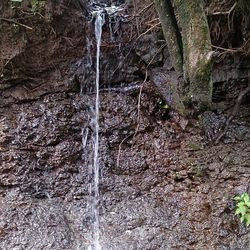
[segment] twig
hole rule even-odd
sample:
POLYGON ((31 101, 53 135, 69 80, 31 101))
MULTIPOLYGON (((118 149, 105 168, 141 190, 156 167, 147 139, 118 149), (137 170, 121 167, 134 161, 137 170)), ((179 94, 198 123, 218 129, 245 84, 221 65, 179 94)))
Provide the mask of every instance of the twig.
POLYGON ((160 22, 156 24, 148 29, 143 33, 138 36, 134 41, 133 44, 126 55, 125 55, 124 59, 120 62, 113 72, 113 74, 118 70, 123 62, 127 59, 130 54, 136 43, 142 36, 146 34, 152 30, 158 25, 160 24, 160 22))
POLYGON ((136 39, 136 41, 140 39, 142 36, 146 34, 157 26, 160 25, 160 22, 154 25, 148 29, 143 33, 139 35, 136 39))
POLYGON ((140 114, 141 98, 143 87, 147 79, 148 75, 148 68, 152 63, 157 55, 166 45, 167 44, 163 44, 158 50, 155 54, 151 59, 146 68, 146 71, 143 83, 141 84, 139 93, 138 97, 137 112, 137 125, 135 131, 136 132, 134 132, 123 139, 119 145, 118 153, 117 158, 117 162, 116 160, 117 167, 119 166, 120 158, 121 148, 123 143, 132 136, 133 136, 133 140, 139 130, 140 124, 140 114))
POLYGON ((123 143, 133 135, 135 134, 133 133, 129 135, 123 139, 119 145, 117 157, 116 166, 119 167, 120 160, 121 148, 123 143))
POLYGON ((23 27, 30 30, 33 30, 33 28, 31 28, 31 27, 18 22, 12 19, 2 18, 0 18, 0 20, 13 23, 15 24, 23 27))
MULTIPOLYGON (((134 140, 135 135, 138 133, 140 125, 140 112, 141 100, 142 90, 145 83, 147 79, 148 75, 148 68, 154 60, 156 56, 159 52, 160 51, 167 45, 165 44, 163 44, 159 49, 156 54, 152 57, 146 68, 146 72, 143 83, 142 84, 140 88, 138 99, 137 110, 138 110, 137 121, 137 125, 135 131, 136 132, 134 132, 123 139, 119 145, 116 164, 117 168, 119 166, 121 150, 122 144, 128 139, 129 139, 132 135, 134 140)), ((141 37, 150 31, 155 27, 161 23, 158 23, 151 27, 143 33, 136 38, 135 42, 139 40, 140 36, 141 37)), ((116 70, 115 71, 120 67, 118 66, 116 70)), ((130 52, 129 52, 126 57, 127 57, 130 52)))
POLYGON ((149 25, 147 24, 150 24, 155 21, 159 21, 159 18, 155 18, 145 23, 145 24, 149 25))
POLYGON ((138 112, 137 121, 137 125, 135 131, 136 132, 134 132, 123 139, 119 145, 119 147, 117 157, 116 165, 117 167, 119 166, 121 150, 122 144, 128 139, 132 136, 133 136, 133 140, 136 134, 137 134, 139 130, 140 120, 140 109, 141 97, 143 86, 143 85, 146 81, 147 77, 147 70, 146 73, 143 83, 141 84, 139 94, 137 108, 138 112))
POLYGON ((242 45, 242 47, 233 49, 232 47, 232 49, 220 47, 218 46, 212 45, 212 47, 218 49, 230 52, 235 52, 233 53, 237 52, 242 51, 243 47, 242 45))
POLYGON ((140 90, 138 98, 138 103, 137 107, 138 111, 137 121, 137 125, 133 138, 135 137, 139 130, 140 124, 140 113, 141 99, 142 91, 144 84, 145 84, 148 77, 148 69, 150 65, 151 65, 155 58, 158 54, 166 45, 167 44, 163 44, 158 50, 155 54, 151 59, 149 63, 147 64, 145 76, 144 80, 140 88, 140 90))
POLYGON ((228 52, 229 53, 241 53, 246 54, 246 51, 245 53, 244 49, 248 44, 250 41, 250 39, 248 39, 248 40, 244 42, 244 43, 241 47, 235 48, 226 48, 213 45, 212 44, 212 48, 219 49, 217 50, 222 50, 224 51, 223 54, 228 52))
POLYGON ((237 114, 240 107, 240 105, 242 101, 242 100, 246 94, 250 91, 250 82, 248 86, 248 87, 244 89, 244 90, 240 92, 239 96, 237 98, 235 105, 231 114, 227 120, 225 124, 224 130, 222 132, 217 138, 215 142, 215 144, 218 144, 220 140, 224 137, 228 129, 231 122, 235 117, 237 114))
MULTIPOLYGON (((138 17, 135 15, 135 16, 136 25, 137 31, 138 36, 140 32, 139 27, 138 17)), ((133 2, 135 13, 137 10, 137 5, 135 0, 133 0, 133 2)))
POLYGON ((32 12, 34 11, 28 12, 21 10, 21 11, 23 14, 33 16, 37 14, 41 17, 45 19, 45 15, 44 17, 41 13, 37 12, 32 12))
POLYGON ((141 118, 140 114, 141 98, 143 86, 145 83, 147 79, 148 73, 147 69, 146 68, 146 72, 144 80, 140 88, 139 94, 138 97, 137 111, 138 109, 137 115, 138 113, 137 118, 137 124, 136 129, 134 133, 133 138, 135 137, 139 130, 140 124, 140 116, 141 118))
POLYGON ((162 40, 164 43, 157 51, 153 57, 151 59, 146 68, 147 70, 148 68, 152 63, 157 55, 158 55, 159 51, 160 53, 162 49, 168 45, 165 43, 165 40, 162 40))
POLYGON ((225 15, 230 15, 232 11, 233 11, 237 4, 237 2, 235 2, 231 8, 227 11, 223 12, 220 12, 208 13, 208 16, 225 15))
POLYGON ((141 15, 144 11, 153 6, 154 2, 151 3, 143 8, 137 15, 141 15))
MULTIPOLYGON (((228 26, 229 30, 231 30, 230 23, 230 16, 232 12, 235 8, 237 5, 237 0, 229 10, 224 12, 220 12, 208 13, 208 16, 214 16, 223 15, 227 15, 228 17, 228 26)), ((233 15, 232 17, 231 21, 233 19, 233 15)), ((234 13, 233 14, 234 16, 234 13)))
POLYGON ((3 74, 4 70, 4 69, 8 64, 11 60, 12 59, 8 59, 4 65, 3 66, 1 72, 1 76, 3 74))

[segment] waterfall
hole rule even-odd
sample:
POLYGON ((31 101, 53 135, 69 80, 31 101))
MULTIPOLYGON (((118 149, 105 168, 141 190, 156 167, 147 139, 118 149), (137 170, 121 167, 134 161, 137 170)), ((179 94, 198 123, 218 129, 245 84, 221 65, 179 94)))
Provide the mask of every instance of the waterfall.
MULTIPOLYGON (((100 173, 99 164, 99 107, 100 103, 99 96, 100 65, 100 48, 101 44, 102 28, 104 24, 105 20, 105 13, 111 21, 111 16, 115 16, 116 11, 122 10, 119 8, 114 6, 108 7, 100 7, 96 6, 91 15, 95 18, 95 27, 96 49, 96 69, 95 90, 96 94, 95 99, 95 103, 90 103, 89 108, 90 113, 89 114, 87 124, 82 130, 82 144, 84 149, 83 156, 85 162, 88 166, 88 178, 89 186, 88 191, 89 193, 88 210, 91 219, 90 232, 90 236, 88 250, 102 250, 102 247, 100 243, 100 222, 99 207, 100 203, 99 182, 99 171, 100 173)), ((92 61, 90 53, 89 53, 89 63, 91 64, 92 61)), ((88 46, 91 46, 91 43, 88 39, 87 42, 88 46)), ((111 24, 109 24, 110 32, 112 32, 111 24)), ((88 47, 88 52, 90 51, 90 47, 88 47)))
POLYGON ((100 75, 99 77, 100 71, 99 73, 100 53, 101 38, 102 32, 102 27, 104 23, 104 17, 102 13, 102 11, 98 11, 96 16, 95 27, 96 44, 97 48, 96 57, 96 91, 95 112, 95 134, 94 155, 94 162, 93 166, 94 170, 94 211, 94 223, 93 227, 94 231, 94 249, 97 250, 101 250, 101 246, 99 240, 100 237, 99 212, 99 161, 98 156, 99 158, 99 101, 99 81, 100 75))
POLYGON ((90 157, 92 154, 92 159, 87 159, 89 162, 89 202, 88 206, 90 214, 92 219, 91 232, 91 243, 88 249, 91 250, 101 250, 102 248, 100 244, 100 230, 99 207, 100 196, 99 191, 99 107, 100 103, 99 98, 99 84, 100 74, 99 70, 100 58, 100 50, 102 31, 102 27, 104 23, 104 15, 102 9, 95 12, 95 26, 96 48, 96 75, 95 86, 96 90, 95 103, 95 110, 91 109, 91 113, 95 114, 90 117, 89 122, 93 130, 94 135, 91 139, 90 144, 92 145, 91 149, 87 149, 87 142, 89 135, 89 128, 87 127, 83 129, 82 142, 86 152, 88 155, 89 151, 86 150, 91 150, 90 157))

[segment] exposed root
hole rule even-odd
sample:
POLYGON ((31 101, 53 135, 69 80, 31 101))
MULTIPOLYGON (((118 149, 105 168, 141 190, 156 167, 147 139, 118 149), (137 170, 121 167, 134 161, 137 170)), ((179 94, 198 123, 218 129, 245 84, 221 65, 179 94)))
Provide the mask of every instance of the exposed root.
POLYGON ((129 135, 123 139, 119 145, 117 157, 116 163, 116 167, 119 167, 120 160, 121 148, 123 143, 132 136, 135 134, 133 133, 129 135))
POLYGON ((149 67, 153 62, 158 53, 167 45, 165 44, 163 44, 158 50, 156 54, 152 57, 146 68, 146 71, 144 80, 140 88, 140 90, 138 98, 138 103, 137 107, 138 111, 137 121, 137 125, 133 138, 134 138, 137 133, 138 133, 140 125, 140 113, 141 99, 142 91, 143 87, 147 80, 148 76, 148 69, 149 67))
POLYGON ((217 138, 215 141, 215 144, 218 144, 220 141, 225 135, 227 131, 232 120, 234 119, 238 112, 242 101, 245 95, 249 92, 250 92, 250 82, 248 86, 248 87, 244 89, 244 90, 240 92, 239 96, 237 98, 235 105, 231 114, 225 123, 225 124, 224 128, 222 132, 217 138))
POLYGON ((241 47, 237 48, 226 48, 218 46, 212 45, 212 49, 213 48, 224 51, 225 52, 227 52, 231 54, 240 53, 244 53, 245 51, 245 47, 247 47, 247 46, 250 41, 250 39, 248 39, 241 47))
POLYGON ((118 153, 117 158, 116 165, 118 168, 120 160, 120 156, 122 144, 132 136, 133 136, 133 140, 134 139, 139 130, 140 126, 140 121, 141 115, 140 117, 141 103, 141 98, 143 87, 147 80, 148 76, 148 69, 149 67, 152 63, 157 55, 166 45, 167 44, 165 44, 161 46, 157 52, 151 59, 146 68, 146 71, 143 83, 141 84, 139 93, 138 97, 137 112, 137 125, 135 131, 136 132, 134 132, 123 139, 119 145, 118 153))

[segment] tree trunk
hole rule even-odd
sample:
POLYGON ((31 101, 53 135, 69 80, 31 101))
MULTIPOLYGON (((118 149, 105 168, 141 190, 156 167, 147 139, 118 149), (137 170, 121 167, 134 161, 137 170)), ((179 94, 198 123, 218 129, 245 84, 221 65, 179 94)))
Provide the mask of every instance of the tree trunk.
POLYGON ((177 14, 174 13, 174 10, 170 0, 155 0, 155 5, 158 12, 164 34, 170 55, 170 58, 177 74, 183 72, 185 82, 188 84, 188 91, 184 89, 180 90, 180 98, 179 102, 191 104, 191 103, 195 112, 201 112, 210 109, 212 100, 212 81, 211 77, 212 63, 212 55, 211 42, 208 24, 203 5, 203 0, 174 0, 173 2, 176 8, 177 14))
POLYGON ((183 63, 182 42, 181 35, 179 30, 172 5, 170 0, 155 0, 154 3, 160 19, 163 32, 167 45, 170 54, 170 58, 172 63, 172 65, 177 73, 180 74, 183 72, 183 63))
POLYGON ((179 22, 182 29, 183 52, 184 64, 184 77, 187 82, 189 82, 189 94, 195 109, 200 112, 204 110, 210 109, 212 100, 212 81, 211 77, 212 65, 212 52, 210 34, 206 16, 204 11, 203 0, 176 0, 175 2, 177 9, 179 22))

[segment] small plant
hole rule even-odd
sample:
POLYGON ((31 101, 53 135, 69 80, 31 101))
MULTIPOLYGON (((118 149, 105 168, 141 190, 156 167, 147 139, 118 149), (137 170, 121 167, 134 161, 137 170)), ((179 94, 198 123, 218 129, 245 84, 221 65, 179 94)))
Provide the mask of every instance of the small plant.
POLYGON ((244 193, 241 195, 239 195, 234 198, 234 199, 236 202, 235 214, 238 215, 239 215, 240 219, 241 222, 246 224, 246 226, 249 226, 250 224, 250 198, 248 193, 244 193))
POLYGON ((24 1, 22 0, 12 0, 10 1, 11 5, 11 9, 12 7, 13 9, 19 6, 20 6, 20 4, 24 1))
POLYGON ((162 109, 168 110, 169 108, 168 104, 164 101, 162 99, 159 103, 159 108, 162 109))
POLYGON ((40 12, 45 6, 46 1, 40 0, 31 0, 32 11, 33 13, 38 12, 40 12))
MULTIPOLYGON (((44 9, 46 2, 45 0, 30 0, 31 10, 32 13, 38 13, 42 10, 44 9)), ((11 6, 13 8, 20 7, 20 6, 23 1, 24 0, 10 0, 11 6)))
POLYGON ((198 164, 194 164, 192 167, 192 172, 196 175, 194 176, 200 177, 204 177, 206 173, 206 167, 203 165, 198 164))

